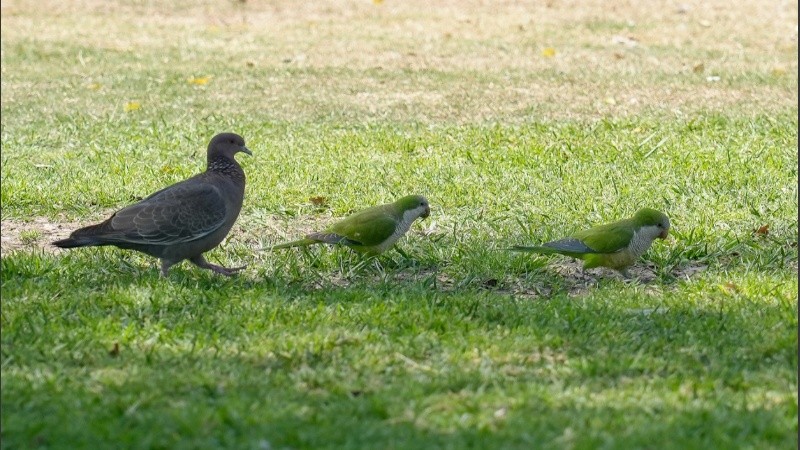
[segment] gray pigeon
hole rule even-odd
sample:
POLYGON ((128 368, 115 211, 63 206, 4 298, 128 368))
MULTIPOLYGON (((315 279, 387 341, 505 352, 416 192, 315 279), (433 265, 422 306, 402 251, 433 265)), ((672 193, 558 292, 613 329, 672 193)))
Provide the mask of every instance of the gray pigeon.
POLYGON ((230 230, 239 215, 243 202, 246 174, 234 158, 235 153, 242 152, 252 155, 241 136, 231 133, 222 133, 213 137, 208 146, 206 171, 188 179, 165 188, 134 204, 118 211, 104 222, 76 230, 66 239, 53 242, 55 246, 65 248, 112 245, 145 253, 161 259, 161 274, 166 277, 170 267, 186 259, 198 266, 226 276, 231 276, 245 267, 227 268, 207 262, 202 254, 218 246, 230 230))

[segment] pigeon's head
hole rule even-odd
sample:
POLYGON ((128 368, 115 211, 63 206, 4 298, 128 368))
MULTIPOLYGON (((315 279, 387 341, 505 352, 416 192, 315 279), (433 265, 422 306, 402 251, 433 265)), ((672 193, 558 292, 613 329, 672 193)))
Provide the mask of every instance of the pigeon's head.
POLYGON ((213 137, 209 144, 208 151, 209 159, 213 159, 213 156, 224 156, 232 159, 237 152, 243 152, 252 156, 252 152, 246 147, 244 139, 240 136, 234 133, 221 133, 213 137))

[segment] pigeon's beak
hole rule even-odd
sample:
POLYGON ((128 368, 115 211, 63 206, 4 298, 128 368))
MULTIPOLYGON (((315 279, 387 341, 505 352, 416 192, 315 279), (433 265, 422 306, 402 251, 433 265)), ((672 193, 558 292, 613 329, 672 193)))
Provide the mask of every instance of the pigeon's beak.
POLYGON ((666 228, 659 234, 659 238, 663 239, 667 239, 669 233, 669 229, 667 228, 666 228))
POLYGON ((424 219, 429 217, 430 213, 430 208, 429 206, 425 208, 425 209, 421 215, 422 218, 424 219))
POLYGON ((249 155, 252 156, 252 152, 245 146, 241 146, 241 147, 240 151, 249 155))

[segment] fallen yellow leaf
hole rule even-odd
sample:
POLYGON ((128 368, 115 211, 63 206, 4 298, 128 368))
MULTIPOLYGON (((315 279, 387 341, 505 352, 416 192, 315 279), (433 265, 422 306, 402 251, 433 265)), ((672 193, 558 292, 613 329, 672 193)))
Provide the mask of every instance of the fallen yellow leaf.
POLYGON ((772 75, 778 77, 785 75, 787 72, 785 67, 781 66, 775 66, 772 70, 772 75))
POLYGON ((550 47, 545 47, 547 48, 542 49, 542 56, 550 58, 555 56, 556 55, 556 51, 554 48, 550 47))
POLYGON ((384 0, 372 0, 373 4, 378 5, 379 5, 383 4, 384 0))
POLYGON ((210 81, 211 77, 212 76, 205 76, 203 77, 191 77, 187 80, 189 84, 200 85, 205 85, 210 81))
POLYGON ((132 102, 128 102, 123 109, 127 112, 138 110, 141 108, 141 103, 137 101, 130 101, 132 102))
POLYGON ((91 84, 87 85, 87 88, 93 90, 99 90, 102 86, 101 84, 97 83, 89 83, 91 84))

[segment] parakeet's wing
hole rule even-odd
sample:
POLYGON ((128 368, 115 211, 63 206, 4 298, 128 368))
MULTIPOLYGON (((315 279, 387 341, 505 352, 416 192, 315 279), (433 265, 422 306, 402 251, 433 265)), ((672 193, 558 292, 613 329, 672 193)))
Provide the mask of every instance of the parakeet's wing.
POLYGON ((391 213, 383 208, 371 208, 355 214, 334 224, 327 230, 328 234, 332 233, 343 237, 350 241, 348 244, 361 245, 369 247, 380 244, 390 237, 395 232, 397 225, 397 220, 391 213))
POLYGON ((613 223, 599 226, 573 234, 572 237, 578 240, 597 253, 613 253, 621 250, 627 247, 630 243, 633 237, 634 231, 634 225, 628 220, 624 220, 613 223))

